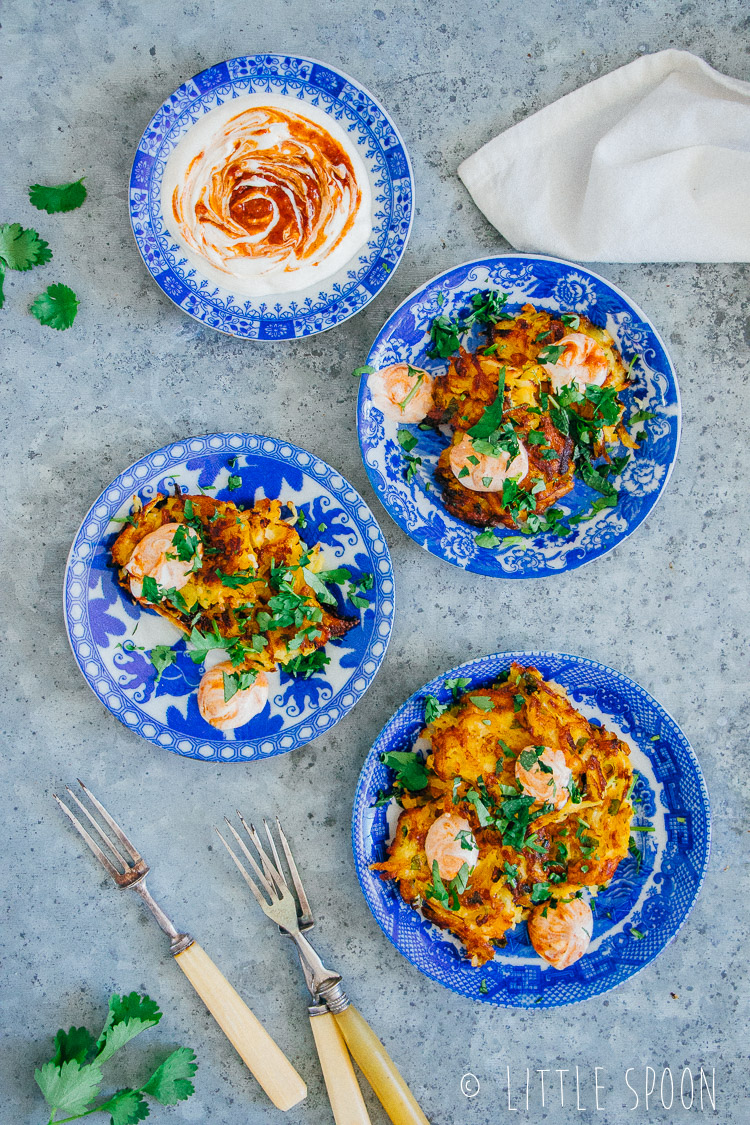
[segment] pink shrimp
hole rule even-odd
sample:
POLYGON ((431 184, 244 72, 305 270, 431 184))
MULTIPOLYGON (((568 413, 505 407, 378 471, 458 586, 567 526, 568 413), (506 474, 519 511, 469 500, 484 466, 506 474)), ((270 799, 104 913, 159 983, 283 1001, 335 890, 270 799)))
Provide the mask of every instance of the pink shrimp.
POLYGON ((525 794, 534 797, 535 802, 551 804, 557 810, 562 809, 567 804, 569 797, 568 787, 572 776, 563 752, 546 747, 531 766, 527 767, 522 764, 521 757, 527 753, 536 754, 538 747, 528 746, 521 753, 516 761, 515 775, 525 794))
POLYGON ((499 456, 477 453, 474 448, 471 437, 465 432, 459 441, 450 448, 450 466, 455 477, 469 490, 481 492, 501 492, 505 480, 511 478, 521 481, 527 474, 529 465, 527 452, 523 443, 519 441, 519 453, 511 460, 509 452, 501 451, 499 456))
POLYGON ((479 855, 469 822, 455 813, 444 813, 435 820, 428 831, 425 841, 425 852, 430 871, 436 861, 441 879, 448 881, 456 877, 465 862, 471 870, 475 866, 479 855))
POLYGON ((225 697, 224 673, 237 674, 230 662, 226 661, 213 666, 202 675, 198 690, 198 704, 201 715, 207 722, 221 731, 231 730, 244 725, 263 710, 268 698, 269 690, 268 679, 262 671, 258 672, 255 681, 251 686, 237 690, 227 701, 225 697))
POLYGON ((531 943, 536 952, 553 967, 559 970, 565 969, 580 959, 585 953, 590 943, 593 931, 593 916, 589 904, 579 897, 567 902, 559 902, 555 909, 549 904, 537 907, 528 922, 528 932, 531 943))
POLYGON ((373 404, 387 417, 408 424, 421 422, 432 408, 434 379, 429 373, 405 363, 399 363, 372 373, 368 376, 368 384, 373 404))
POLYGON ((195 532, 190 528, 175 522, 166 524, 149 533, 136 546, 125 568, 130 574, 130 591, 136 599, 142 598, 143 578, 151 577, 164 589, 181 589, 187 583, 194 568, 195 557, 202 558, 202 546, 195 532), (179 558, 177 551, 173 547, 174 534, 181 529, 185 532, 186 540, 193 548, 193 555, 186 560, 179 558))
POLYGON ((565 348, 556 363, 542 363, 555 391, 564 385, 575 384, 580 389, 589 384, 602 385, 610 371, 610 365, 605 351, 592 337, 584 333, 576 332, 564 336, 553 346, 565 348))

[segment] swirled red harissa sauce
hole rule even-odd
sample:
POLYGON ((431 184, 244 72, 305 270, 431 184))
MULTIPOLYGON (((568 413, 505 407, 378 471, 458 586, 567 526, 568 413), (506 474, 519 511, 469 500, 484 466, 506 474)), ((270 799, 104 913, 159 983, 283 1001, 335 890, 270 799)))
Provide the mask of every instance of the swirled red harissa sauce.
POLYGON ((206 128, 217 109, 203 118, 185 135, 169 160, 162 190, 169 192, 166 216, 187 248, 224 275, 221 283, 252 294, 303 288, 338 270, 360 249, 371 233, 369 182, 365 170, 353 144, 333 121, 320 122, 276 104, 254 105, 206 128))

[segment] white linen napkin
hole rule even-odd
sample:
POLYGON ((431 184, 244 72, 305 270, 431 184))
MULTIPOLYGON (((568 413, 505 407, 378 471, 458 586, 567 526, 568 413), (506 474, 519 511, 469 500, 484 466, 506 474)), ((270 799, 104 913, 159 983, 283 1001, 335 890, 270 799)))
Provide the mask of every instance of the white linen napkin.
POLYGON ((722 75, 702 60, 686 51, 666 50, 636 60, 560 99, 495 138, 462 163, 457 172, 487 218, 515 248, 584 261, 650 262, 659 261, 750 261, 750 83, 722 75))

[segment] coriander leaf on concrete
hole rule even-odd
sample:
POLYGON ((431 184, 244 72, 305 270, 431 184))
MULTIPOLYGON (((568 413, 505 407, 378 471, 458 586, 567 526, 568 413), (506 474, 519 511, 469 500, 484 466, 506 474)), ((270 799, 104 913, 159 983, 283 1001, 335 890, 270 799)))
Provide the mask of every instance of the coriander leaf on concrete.
POLYGON ((8 268, 21 271, 29 270, 35 265, 43 264, 49 261, 52 255, 47 242, 40 238, 36 231, 29 229, 25 229, 18 223, 0 225, 0 256, 8 268))
POLYGON ((71 211, 81 206, 85 199, 87 194, 82 178, 76 181, 52 186, 47 186, 36 184, 29 187, 29 197, 33 206, 50 214, 71 211))
POLYGON ((147 1118, 150 1112, 148 1104, 140 1091, 129 1089, 122 1089, 106 1102, 97 1107, 97 1111, 109 1113, 111 1125, 136 1125, 147 1118))
POLYGON ((53 1061, 48 1062, 34 1072, 35 1079, 47 1103, 52 1109, 63 1111, 68 1115, 78 1114, 85 1109, 98 1092, 102 1079, 102 1075, 98 1063, 83 1066, 75 1060, 70 1060, 57 1067, 53 1061))
POLYGON ((141 1089, 164 1105, 172 1105, 189 1097, 195 1091, 191 1080, 197 1069, 194 1050, 182 1046, 167 1057, 144 1086, 141 1089))
POLYGON ((64 1063, 73 1060, 82 1064, 95 1045, 95 1041, 89 1030, 84 1027, 71 1027, 67 1033, 62 1029, 58 1030, 54 1042, 55 1052, 52 1062, 59 1067, 64 1063))
POLYGON ((29 310, 43 325, 51 327, 57 330, 65 330, 72 325, 76 317, 79 301, 72 289, 62 284, 53 284, 35 299, 29 310))

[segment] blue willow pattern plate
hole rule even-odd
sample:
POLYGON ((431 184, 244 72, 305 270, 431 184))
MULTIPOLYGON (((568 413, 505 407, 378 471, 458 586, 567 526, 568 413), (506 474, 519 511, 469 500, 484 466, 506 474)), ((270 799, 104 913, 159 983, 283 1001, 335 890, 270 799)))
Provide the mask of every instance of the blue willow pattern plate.
POLYGON ((237 337, 261 340, 293 339, 318 333, 340 324, 362 309, 387 283, 400 261, 409 236, 413 214, 413 180, 408 154, 394 123, 373 95, 349 76, 315 60, 279 55, 253 55, 227 60, 197 74, 172 94, 155 113, 139 142, 130 177, 129 200, 132 229, 145 265, 159 286, 185 313, 213 328, 237 337), (161 208, 161 184, 167 160, 183 135, 205 114, 233 98, 261 92, 294 97, 329 114, 349 133, 367 170, 373 198, 373 229, 369 240, 352 261, 317 287, 262 299, 237 295, 198 275, 164 225, 161 208))
MULTIPOLYGON (((627 365, 637 355, 636 379, 622 394, 627 417, 635 411, 648 411, 655 416, 639 426, 648 435, 615 483, 621 495, 617 506, 599 513, 592 521, 580 523, 566 539, 543 533, 518 542, 518 534, 502 527, 493 530, 509 544, 491 548, 476 545, 477 529, 449 514, 442 503, 433 470, 448 439, 433 430, 422 430, 387 419, 373 406, 365 376, 361 381, 358 409, 359 438, 365 467, 376 493, 396 523, 423 548, 455 565, 476 573, 505 578, 543 577, 576 568, 612 550, 644 520, 665 489, 676 457, 680 433, 680 400, 675 375, 663 343, 643 312, 614 285, 590 271, 555 258, 513 254, 468 262, 436 277, 409 296, 382 327, 366 361, 376 370, 402 361, 441 375, 447 368, 447 360, 427 358, 432 318, 465 311, 472 293, 491 288, 508 293, 508 311, 518 311, 525 302, 553 311, 583 314, 612 335, 627 365), (395 437, 399 428, 407 428, 419 442, 410 454, 422 461, 411 482, 406 482, 404 454, 395 437)), ((576 478, 575 488, 555 506, 573 515, 587 510, 597 494, 576 478)), ((476 332, 468 338, 468 347, 479 341, 476 332)))
POLYGON ((387 544, 369 508, 346 480, 322 460, 290 443, 256 435, 231 433, 207 435, 173 443, 146 456, 124 471, 97 499, 82 522, 69 554, 64 586, 64 608, 69 639, 79 667, 95 694, 122 723, 148 740, 184 756, 213 761, 251 761, 290 751, 327 731, 352 708, 374 679, 389 642, 394 608, 394 581, 387 544), (294 503, 305 515, 306 526, 297 528, 305 543, 322 543, 324 560, 332 567, 346 566, 356 578, 370 572, 375 578, 368 608, 357 610, 332 586, 339 613, 361 616, 361 624, 325 647, 331 663, 308 679, 294 679, 281 670, 268 674, 270 687, 267 707, 244 727, 223 735, 201 718, 195 694, 202 672, 187 654, 182 632, 158 615, 135 604, 120 586, 110 562, 110 549, 123 524, 114 521, 130 513, 134 493, 147 503, 158 492, 168 495, 178 484, 183 492, 204 489, 213 497, 246 506, 263 497, 294 503), (178 658, 158 682, 147 653, 154 645, 177 643, 178 658), (241 485, 228 489, 229 475, 241 477, 241 485))
POLYGON ((357 874, 369 907, 387 937, 412 964, 453 991, 500 1006, 529 1008, 562 1006, 588 999, 621 984, 654 960, 679 931, 696 900, 707 867, 710 842, 710 810, 707 790, 696 756, 676 723, 644 689, 620 673, 597 662, 566 654, 533 652, 495 654, 472 660, 432 680, 401 707, 382 730, 366 760, 358 783, 353 814, 352 836, 357 874), (374 807, 378 794, 392 784, 392 772, 379 761, 382 752, 409 750, 424 725, 425 695, 434 694, 442 703, 451 700, 451 691, 443 686, 446 678, 465 677, 471 681, 468 690, 490 683, 514 662, 537 667, 546 678, 561 684, 584 716, 607 727, 630 745, 632 763, 638 775, 633 795, 635 811, 633 823, 654 830, 634 832, 639 839, 641 858, 628 855, 618 866, 614 879, 592 902, 594 930, 589 951, 575 964, 560 972, 545 963, 530 946, 525 922, 508 932, 506 948, 498 949, 493 962, 473 968, 456 938, 427 921, 420 912, 400 899, 395 882, 382 880, 368 865, 385 859, 390 834, 388 806, 374 807))

